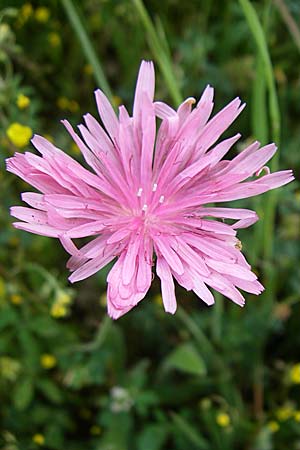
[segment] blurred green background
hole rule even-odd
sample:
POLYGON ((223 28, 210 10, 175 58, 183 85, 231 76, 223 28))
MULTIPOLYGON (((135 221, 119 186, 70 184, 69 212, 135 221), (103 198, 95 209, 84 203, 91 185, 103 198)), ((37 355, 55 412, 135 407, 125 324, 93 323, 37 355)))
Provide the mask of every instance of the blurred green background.
POLYGON ((300 450, 300 244, 300 189, 297 181, 273 194, 266 194, 254 200, 244 200, 233 205, 256 208, 261 222, 239 233, 244 252, 266 287, 266 292, 258 298, 247 294, 247 305, 243 310, 218 295, 215 307, 208 308, 193 295, 177 288, 179 309, 175 316, 165 315, 161 302, 159 282, 155 279, 146 299, 134 310, 115 323, 107 317, 105 308, 106 270, 73 286, 67 283, 66 255, 56 240, 32 235, 12 229, 8 206, 20 204, 20 192, 31 189, 5 170, 4 159, 15 152, 28 150, 31 133, 41 133, 75 158, 82 161, 77 147, 71 142, 59 120, 66 117, 75 125, 87 111, 96 114, 93 90, 99 86, 113 93, 112 100, 116 106, 122 103, 131 108, 136 75, 141 59, 153 59, 156 66, 157 81, 156 98, 176 105, 182 97, 199 96, 208 82, 216 91, 215 112, 237 95, 249 104, 229 132, 242 131, 243 140, 236 152, 250 139, 258 138, 263 143, 275 140, 279 144, 279 156, 271 164, 273 169, 293 168, 297 178, 300 164, 300 0, 257 1, 239 0, 164 0, 87 0, 75 3, 55 0, 30 2, 0 0, 0 203, 0 449, 7 450, 55 449, 65 450, 300 450))

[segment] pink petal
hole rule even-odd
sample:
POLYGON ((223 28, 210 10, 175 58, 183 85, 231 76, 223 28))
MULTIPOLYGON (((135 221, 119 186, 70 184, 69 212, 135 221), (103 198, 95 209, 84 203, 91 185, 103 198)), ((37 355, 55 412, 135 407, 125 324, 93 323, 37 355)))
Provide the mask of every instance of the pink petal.
POLYGON ((154 66, 151 61, 142 61, 140 67, 136 85, 134 102, 133 111, 133 117, 137 119, 143 108, 143 102, 144 94, 146 93, 151 102, 153 101, 155 84, 155 79, 154 66))
POLYGON ((157 274, 161 280, 162 297, 165 310, 167 312, 174 314, 177 308, 177 304, 175 294, 175 288, 173 278, 168 264, 165 259, 158 256, 157 259, 156 270, 157 274))
POLYGON ((95 92, 95 96, 98 110, 99 114, 104 125, 113 142, 116 143, 118 142, 118 137, 119 123, 116 115, 109 101, 103 92, 99 88, 95 92))

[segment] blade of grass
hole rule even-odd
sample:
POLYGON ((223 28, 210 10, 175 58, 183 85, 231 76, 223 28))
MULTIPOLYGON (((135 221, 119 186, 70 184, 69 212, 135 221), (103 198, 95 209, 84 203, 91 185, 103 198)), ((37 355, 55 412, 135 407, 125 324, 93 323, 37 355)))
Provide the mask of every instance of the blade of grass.
MULTIPOLYGON (((279 147, 280 141, 280 113, 274 77, 272 65, 268 50, 265 34, 255 9, 249 0, 239 0, 241 6, 254 40, 264 68, 264 75, 268 91, 268 106, 273 140, 279 147)), ((262 242, 264 259, 268 267, 272 256, 273 250, 275 214, 277 202, 277 195, 276 191, 271 191, 265 198, 265 206, 263 244, 262 242)), ((270 164, 271 171, 276 171, 278 167, 279 151, 277 151, 270 164)), ((272 277, 266 273, 267 279, 272 277)), ((267 268, 266 272, 270 272, 267 268)))
MULTIPOLYGON (((269 137, 269 130, 267 104, 267 87, 264 66, 264 62, 262 58, 261 53, 257 50, 256 61, 256 70, 252 92, 252 123, 253 133, 256 139, 263 145, 267 144, 269 137)), ((264 199, 258 196, 253 198, 252 202, 253 204, 253 208, 257 213, 261 220, 255 225, 253 232, 254 233, 253 242, 249 249, 251 263, 257 266, 255 261, 259 261, 262 249, 261 243, 263 242, 264 236, 264 210, 263 205, 264 199)))
MULTIPOLYGON (((142 0, 132 0, 136 10, 144 27, 146 31, 147 40, 150 48, 154 56, 157 61, 164 78, 169 91, 170 95, 173 100, 177 105, 182 102, 182 96, 179 89, 177 80, 174 75, 174 70, 169 55, 169 51, 166 51, 167 42, 165 38, 163 44, 160 42, 159 36, 146 9, 142 0)), ((162 29, 162 24, 160 22, 160 33, 162 29)))
POLYGON ((297 24, 284 1, 285 0, 274 0, 274 2, 278 9, 282 17, 282 18, 286 25, 292 37, 299 52, 300 52, 300 29, 299 29, 297 24))
POLYGON ((99 86, 110 100, 112 101, 112 93, 110 87, 91 41, 86 30, 83 25, 78 13, 72 1, 73 0, 60 0, 66 12, 70 22, 80 43, 83 52, 87 60, 92 67, 95 79, 99 86))

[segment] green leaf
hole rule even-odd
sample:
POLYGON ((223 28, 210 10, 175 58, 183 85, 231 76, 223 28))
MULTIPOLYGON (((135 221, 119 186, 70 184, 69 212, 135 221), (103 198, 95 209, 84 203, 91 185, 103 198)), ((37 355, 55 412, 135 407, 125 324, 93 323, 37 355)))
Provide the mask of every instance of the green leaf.
POLYGON ((51 401, 54 403, 61 403, 62 399, 62 393, 55 383, 50 379, 43 379, 39 381, 37 386, 39 390, 41 390, 46 397, 51 401))
POLYGON ((176 426, 176 430, 180 431, 189 441, 195 445, 196 445, 199 450, 208 450, 209 446, 209 445, 205 438, 200 435, 198 431, 197 431, 181 416, 180 415, 173 412, 171 415, 173 421, 176 426))
POLYGON ((191 374, 196 375, 206 375, 206 367, 204 362, 198 351, 196 349, 193 344, 189 343, 185 343, 176 348, 165 360, 165 368, 174 368, 180 371, 191 374))
POLYGON ((31 378, 24 378, 24 379, 17 383, 13 394, 13 399, 16 409, 21 410, 25 410, 29 405, 33 397, 34 389, 33 383, 31 378))
POLYGON ((9 325, 10 325, 14 324, 17 320, 17 316, 13 309, 9 308, 3 308, 2 310, 1 308, 0 321, 0 330, 1 330, 9 325))
POLYGON ((146 426, 139 436, 137 442, 137 446, 138 450, 161 450, 168 436, 169 431, 166 427, 165 424, 161 425, 157 424, 152 424, 146 426))

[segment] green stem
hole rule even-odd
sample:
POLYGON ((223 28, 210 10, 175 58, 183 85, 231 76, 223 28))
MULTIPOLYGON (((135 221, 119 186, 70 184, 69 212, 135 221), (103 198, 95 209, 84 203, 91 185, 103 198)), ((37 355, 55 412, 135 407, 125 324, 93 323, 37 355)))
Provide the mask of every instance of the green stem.
MULTIPOLYGON (((174 75, 174 70, 169 55, 169 51, 166 50, 167 43, 165 38, 162 45, 157 32, 145 7, 142 0, 132 0, 136 10, 140 17, 142 23, 145 28, 147 34, 147 38, 149 46, 153 54, 157 61, 167 86, 169 90, 170 95, 177 106, 182 102, 182 96, 178 87, 177 81, 174 75)), ((160 24, 161 29, 163 24, 160 24)))
POLYGON ((212 334, 213 338, 216 343, 220 343, 222 338, 222 325, 224 309, 224 301, 223 297, 219 292, 215 291, 214 294, 215 300, 215 304, 213 308, 212 315, 212 334))
POLYGON ((70 22, 75 32, 80 43, 87 60, 92 67, 95 79, 99 86, 111 101, 113 96, 108 82, 106 78, 92 43, 81 21, 77 11, 73 4, 72 0, 60 0, 66 12, 70 22))
MULTIPOLYGON (((268 101, 269 113, 273 140, 279 147, 280 141, 280 113, 272 65, 268 50, 265 34, 256 12, 253 6, 249 0, 239 0, 240 3, 256 44, 258 53, 264 67, 264 75, 268 90, 268 101)), ((265 262, 268 264, 272 257, 273 251, 275 215, 277 203, 277 193, 274 191, 268 194, 265 198, 264 232, 263 233, 263 253, 265 262)), ((278 150, 270 164, 271 171, 276 171, 278 168, 279 152, 278 150)), ((268 272, 266 278, 269 279, 268 272)))

